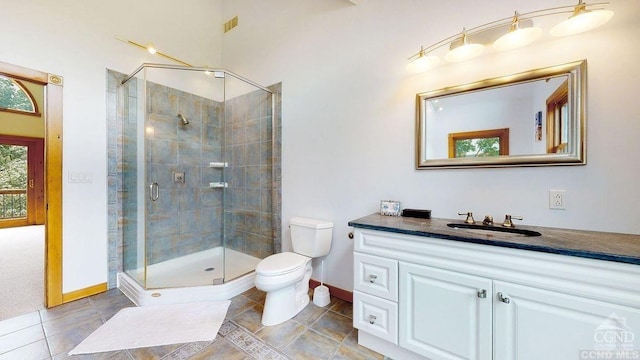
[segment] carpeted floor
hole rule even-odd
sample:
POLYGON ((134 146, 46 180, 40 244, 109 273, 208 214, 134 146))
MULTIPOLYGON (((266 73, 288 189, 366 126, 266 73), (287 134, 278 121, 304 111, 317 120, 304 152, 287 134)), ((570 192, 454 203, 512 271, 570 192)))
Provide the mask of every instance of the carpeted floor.
POLYGON ((31 312, 44 308, 44 225, 0 229, 0 321, 31 312))

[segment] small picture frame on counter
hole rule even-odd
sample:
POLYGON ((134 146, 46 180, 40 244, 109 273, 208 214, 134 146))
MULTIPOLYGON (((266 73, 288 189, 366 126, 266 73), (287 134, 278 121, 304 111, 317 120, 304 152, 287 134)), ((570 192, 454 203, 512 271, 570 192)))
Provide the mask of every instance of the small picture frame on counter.
POLYGON ((400 203, 399 201, 389 200, 381 200, 380 205, 380 214, 386 216, 400 216, 401 214, 400 203))

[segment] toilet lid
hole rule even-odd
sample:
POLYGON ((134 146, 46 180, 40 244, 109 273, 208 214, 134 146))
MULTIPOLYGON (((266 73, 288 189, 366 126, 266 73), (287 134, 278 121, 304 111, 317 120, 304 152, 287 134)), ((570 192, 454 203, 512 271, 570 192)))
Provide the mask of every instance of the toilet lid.
POLYGON ((263 275, 272 276, 284 274, 294 271, 305 265, 309 258, 299 254, 291 252, 285 252, 271 255, 260 261, 256 267, 256 273, 263 275))

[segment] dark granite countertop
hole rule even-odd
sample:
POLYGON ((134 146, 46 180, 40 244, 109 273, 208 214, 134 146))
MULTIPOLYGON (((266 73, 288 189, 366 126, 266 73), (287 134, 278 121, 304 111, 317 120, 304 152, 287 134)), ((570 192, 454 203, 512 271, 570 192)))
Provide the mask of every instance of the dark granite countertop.
POLYGON ((485 234, 480 234, 476 231, 470 231, 463 229, 448 228, 447 223, 464 223, 459 219, 422 219, 406 217, 384 216, 375 213, 349 222, 348 225, 357 228, 384 231, 402 234, 422 236, 496 246, 597 259, 634 264, 640 265, 640 235, 540 227, 517 225, 518 229, 526 229, 540 232, 541 236, 529 237, 517 234, 489 231, 485 234))

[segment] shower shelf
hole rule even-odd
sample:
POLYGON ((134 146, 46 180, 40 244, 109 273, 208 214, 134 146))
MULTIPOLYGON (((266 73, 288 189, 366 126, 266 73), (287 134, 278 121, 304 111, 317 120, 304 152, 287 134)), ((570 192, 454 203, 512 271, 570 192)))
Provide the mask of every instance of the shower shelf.
POLYGON ((209 184, 210 189, 211 188, 226 188, 228 187, 228 183, 226 182, 213 182, 209 184))
POLYGON ((228 163, 226 162, 210 162, 209 165, 210 168, 224 168, 228 167, 228 163))

